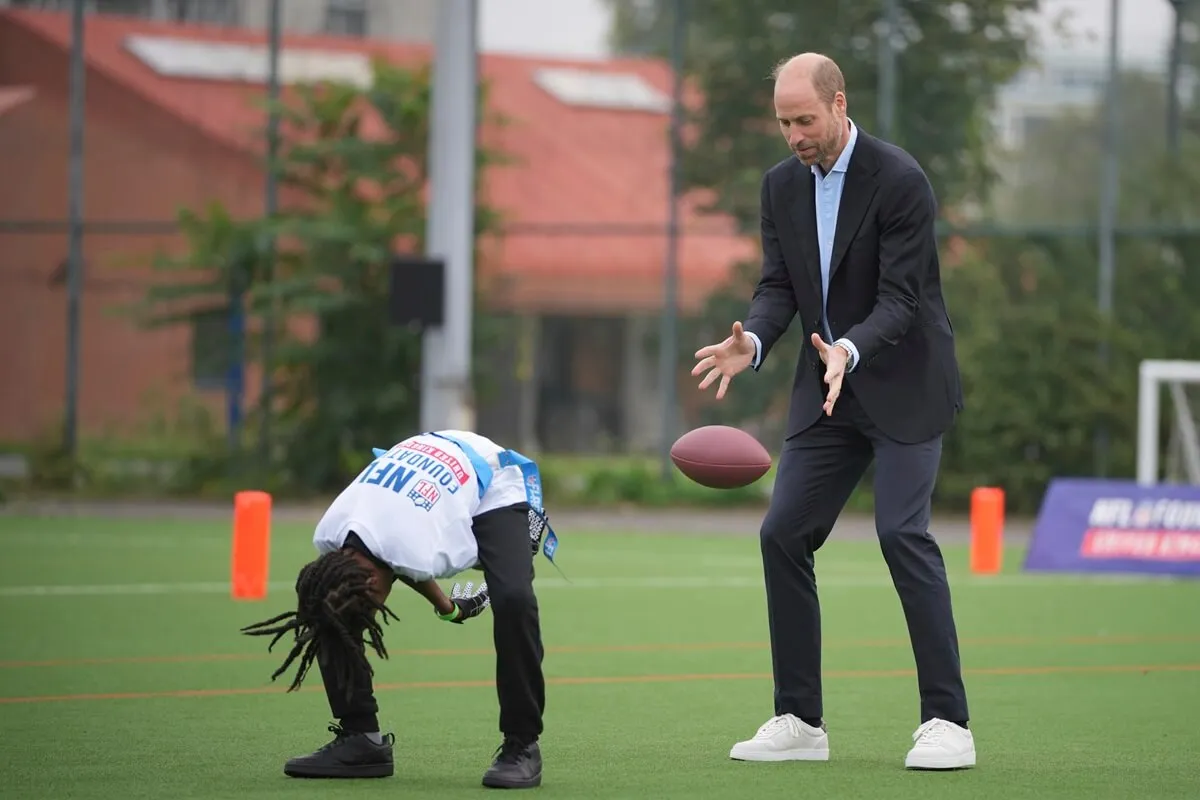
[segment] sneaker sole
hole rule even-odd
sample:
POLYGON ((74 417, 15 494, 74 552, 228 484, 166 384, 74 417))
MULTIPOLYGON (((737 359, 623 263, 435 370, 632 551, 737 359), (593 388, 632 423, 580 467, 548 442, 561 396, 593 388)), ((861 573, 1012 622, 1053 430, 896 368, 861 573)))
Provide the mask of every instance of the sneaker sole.
POLYGON ((973 768, 976 764, 976 759, 973 753, 965 756, 949 758, 913 761, 906 759, 905 764, 905 769, 925 771, 941 771, 973 768))
POLYGON ((510 789, 535 788, 541 785, 542 773, 539 771, 536 775, 529 779, 524 781, 509 781, 492 778, 485 776, 481 784, 487 788, 510 789))
POLYGON ((379 778, 392 777, 394 773, 394 764, 344 765, 333 770, 327 769, 299 767, 285 767, 284 773, 287 777, 313 779, 336 779, 379 778))
POLYGON ((744 752, 740 753, 735 749, 730 752, 729 758, 736 761, 753 762, 774 762, 797 761, 823 762, 829 760, 829 750, 799 750, 756 752, 744 752))

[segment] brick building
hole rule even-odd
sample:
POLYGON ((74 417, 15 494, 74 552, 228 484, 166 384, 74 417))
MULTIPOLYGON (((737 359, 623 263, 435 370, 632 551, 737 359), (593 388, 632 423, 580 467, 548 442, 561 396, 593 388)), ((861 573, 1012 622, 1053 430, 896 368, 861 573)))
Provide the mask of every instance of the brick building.
MULTIPOLYGON (((481 131, 482 138, 516 157, 513 164, 492 169, 483 189, 511 226, 503 238, 486 246, 479 275, 501 278, 506 289, 490 298, 496 309, 520 315, 532 349, 533 370, 514 375, 510 402, 480 411, 481 426, 558 449, 589 449, 654 437, 658 419, 656 355, 642 343, 655 335, 661 305, 668 201, 667 66, 651 59, 580 63, 483 54, 480 77, 490 83, 491 108, 510 120, 503 129, 481 131)), ((177 209, 219 199, 238 215, 261 215, 264 183, 255 131, 265 120, 252 101, 263 94, 266 69, 262 31, 89 15, 85 33, 86 73, 82 338, 79 405, 82 434, 132 429, 149 417, 170 415, 184 396, 221 408, 221 390, 197 375, 191 344, 204 332, 187 325, 149 332, 136 327, 118 309, 143 297, 149 253, 178 241, 171 224, 177 209)), ((0 9, 0 387, 0 441, 27 440, 59 423, 65 386, 68 133, 70 19, 60 13, 0 9)), ((728 219, 699 216, 694 196, 684 204, 682 226, 703 231, 683 235, 679 244, 681 302, 695 307, 737 260, 754 257, 756 243, 736 236, 728 219)), ((364 74, 372 54, 412 65, 429 59, 428 46, 349 37, 286 34, 285 63, 306 63, 310 75, 334 69, 344 76, 364 74)), ((249 375, 247 402, 253 402, 257 385, 249 375)))

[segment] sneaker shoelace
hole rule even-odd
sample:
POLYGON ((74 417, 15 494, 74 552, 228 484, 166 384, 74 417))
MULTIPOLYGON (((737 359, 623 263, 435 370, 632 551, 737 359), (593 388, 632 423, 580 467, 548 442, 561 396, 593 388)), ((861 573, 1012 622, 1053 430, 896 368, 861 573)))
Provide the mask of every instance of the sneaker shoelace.
POLYGON ((922 724, 917 730, 914 735, 914 741, 919 745, 926 745, 935 746, 939 744, 945 733, 947 728, 946 724, 940 720, 934 719, 922 724))
POLYGON ((519 741, 513 740, 505 739, 497 749, 496 754, 499 761, 507 763, 517 763, 522 758, 527 746, 519 741))
POLYGON ((793 735, 799 735, 798 726, 793 718, 788 716, 777 716, 772 718, 762 725, 756 734, 756 739, 769 739, 781 731, 787 730, 793 735))
POLYGON ((327 750, 337 745, 342 741, 350 736, 341 726, 334 724, 328 725, 328 731, 334 734, 334 739, 320 748, 319 752, 327 750))

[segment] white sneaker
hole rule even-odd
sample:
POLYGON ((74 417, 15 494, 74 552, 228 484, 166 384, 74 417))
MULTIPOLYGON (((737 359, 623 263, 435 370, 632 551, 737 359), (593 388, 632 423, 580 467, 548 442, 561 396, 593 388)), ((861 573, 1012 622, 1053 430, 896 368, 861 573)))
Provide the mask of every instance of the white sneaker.
POLYGON ((976 763, 976 752, 971 731, 948 721, 934 718, 922 724, 913 735, 915 744, 906 756, 905 767, 909 769, 938 770, 947 770, 973 767, 976 763))
POLYGON ((761 726, 752 739, 736 743, 730 751, 730 759, 742 761, 773 762, 782 761, 829 761, 828 735, 824 728, 812 727, 791 714, 773 717, 761 726))

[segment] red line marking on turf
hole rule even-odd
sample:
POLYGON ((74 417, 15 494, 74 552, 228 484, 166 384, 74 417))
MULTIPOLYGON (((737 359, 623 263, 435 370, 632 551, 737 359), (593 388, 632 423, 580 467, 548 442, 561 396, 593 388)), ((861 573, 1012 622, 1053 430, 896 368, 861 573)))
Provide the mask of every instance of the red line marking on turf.
MULTIPOLYGON (((0 661, 0 669, 71 667, 131 664, 161 664, 257 661, 278 658, 273 654, 209 654, 5 661, 0 661)), ((1200 644, 1200 635, 1098 635, 1093 636, 1045 637, 981 637, 960 639, 960 646, 1038 646, 1128 644, 1200 644)), ((769 642, 715 642, 711 643, 676 643, 613 645, 567 645, 546 647, 547 653, 566 654, 642 653, 759 650, 769 649, 769 642)), ((391 651, 393 657, 411 656, 430 657, 493 656, 494 650, 487 648, 457 649, 411 649, 391 651)), ((824 649, 907 647, 911 644, 906 638, 831 641, 824 644, 824 649)))
POLYGON ((178 663, 261 660, 267 657, 261 654, 199 654, 193 655, 115 657, 107 658, 90 658, 19 661, 0 661, 0 669, 40 668, 53 667, 71 667, 126 664, 167 664, 178 663))
MULTIPOLYGON (((247 687, 227 689, 172 690, 155 692, 102 693, 13 697, 0 697, 0 705, 82 701, 167 699, 269 694, 283 692, 278 687, 247 687)), ((1163 672, 1200 672, 1200 662, 1191 664, 1045 666, 966 668, 964 674, 982 676, 1034 676, 1054 674, 1082 674, 1097 673, 1120 674, 1163 672)), ((546 683, 552 685, 596 685, 722 681, 771 680, 771 673, 698 673, 694 674, 660 674, 646 675, 557 677, 548 678, 546 683)), ((386 683, 376 685, 376 691, 442 689, 489 688, 495 686, 492 680, 447 681, 386 683)), ((824 672, 824 678, 876 678, 913 677, 917 673, 911 669, 889 670, 849 670, 824 672)), ((308 686, 300 691, 323 691, 322 687, 308 686)))

